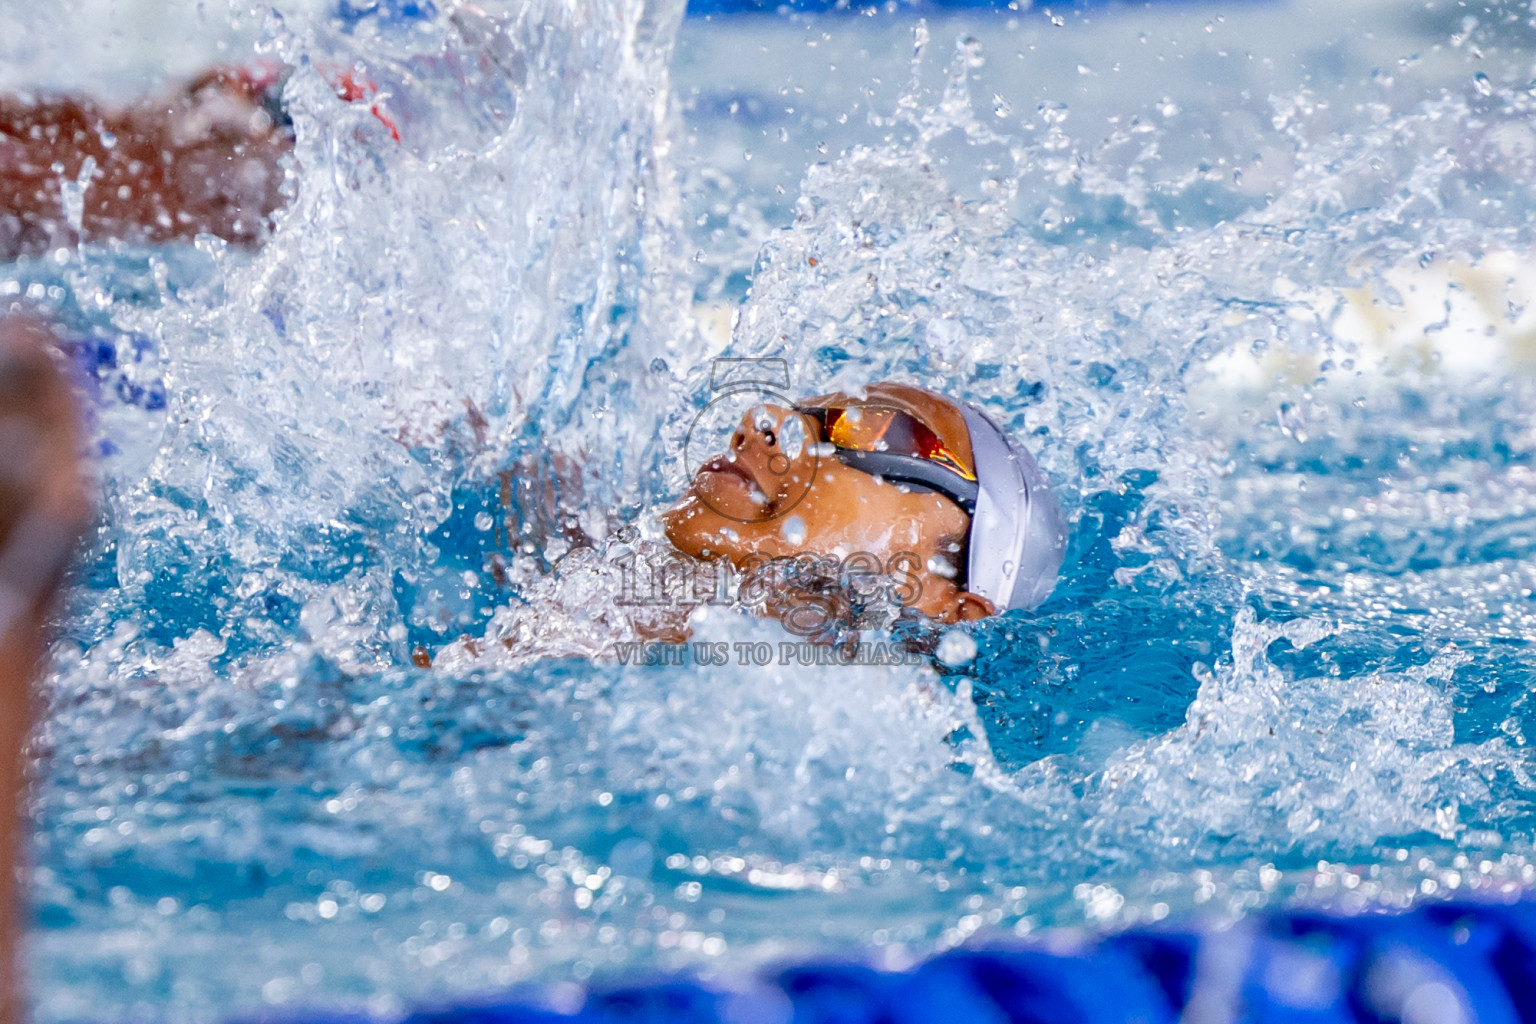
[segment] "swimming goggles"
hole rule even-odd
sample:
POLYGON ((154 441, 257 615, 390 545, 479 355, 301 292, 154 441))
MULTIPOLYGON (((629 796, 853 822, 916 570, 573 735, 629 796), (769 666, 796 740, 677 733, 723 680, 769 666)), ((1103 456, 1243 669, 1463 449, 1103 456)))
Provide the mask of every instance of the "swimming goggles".
POLYGON ((1064 560, 1067 532, 1065 517, 1032 455, 977 408, 909 385, 884 383, 870 385, 864 400, 836 394, 795 408, 819 427, 822 440, 832 445, 837 458, 846 465, 911 488, 939 493, 955 502, 971 517, 965 589, 988 599, 999 609, 1034 609, 1050 594, 1064 560), (919 409, 928 409, 930 416, 918 416, 919 409))
POLYGON ((797 411, 815 421, 823 439, 833 445, 840 462, 891 481, 942 494, 957 503, 970 515, 974 514, 979 488, 974 470, 953 453, 925 423, 903 410, 873 405, 838 408, 797 407, 797 411))

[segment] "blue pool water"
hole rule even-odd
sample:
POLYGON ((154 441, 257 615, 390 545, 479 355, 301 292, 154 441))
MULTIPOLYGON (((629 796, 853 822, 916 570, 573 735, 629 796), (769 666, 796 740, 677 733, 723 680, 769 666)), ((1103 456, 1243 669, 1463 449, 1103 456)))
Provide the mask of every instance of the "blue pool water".
MULTIPOLYGON (((1532 433, 1532 30, 1520 5, 1288 4, 1005 12, 688 19, 677 2, 488 4, 491 17, 341 18, 306 2, 189 16, 176 45, 188 63, 257 49, 299 67, 285 94, 298 132, 289 206, 264 250, 98 248, 0 269, 0 294, 30 296, 89 339, 73 352, 90 398, 102 518, 70 595, 34 741, 29 956, 39 1021, 205 1021, 309 1007, 392 1015, 419 1001, 672 968, 726 977, 772 961, 854 951, 891 966, 977 938, 1162 922, 1228 922, 1264 907, 1401 908, 1451 895, 1519 893, 1534 883, 1530 717, 1536 433, 1532 433), (897 376, 977 400, 1029 440, 1074 522, 1064 579, 1047 605, 968 628, 977 653, 952 665, 624 665, 623 559, 655 551, 658 511, 681 490, 683 442, 720 356, 782 359, 796 394, 897 376), (398 144, 366 105, 337 101, 321 69, 360 61, 401 129, 398 144), (433 672, 411 667, 416 646, 438 653, 433 672)), ((90 53, 79 82, 131 88, 140 72, 83 4, 40 22, 33 47, 5 62, 9 81, 59 85, 61 49, 90 53)), ((779 626, 712 607, 694 622, 699 641, 774 646, 791 639, 779 626)))

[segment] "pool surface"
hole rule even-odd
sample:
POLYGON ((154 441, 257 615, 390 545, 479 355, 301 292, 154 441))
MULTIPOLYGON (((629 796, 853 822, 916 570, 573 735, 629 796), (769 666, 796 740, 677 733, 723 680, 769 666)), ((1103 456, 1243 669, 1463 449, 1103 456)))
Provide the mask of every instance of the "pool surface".
POLYGON ((415 6, 297 3, 193 7, 131 35, 91 4, 5 11, 28 42, 0 41, 5 84, 138 91, 155 70, 262 54, 297 67, 284 96, 298 132, 288 204, 264 249, 98 247, 0 267, 0 297, 29 299, 69 325, 90 419, 102 515, 70 592, 32 748, 30 973, 38 1022, 201 1021, 330 1010, 386 1018, 531 982, 550 992, 672 970, 713 980, 830 955, 896 968, 956 947, 1033 935, 1249 925, 1260 910, 1407 911, 1450 898, 1515 898, 1536 883, 1536 767, 1528 752, 1536 622, 1536 294, 1532 30, 1523 4, 1258 3, 690 16, 681 2, 485 3, 483 16, 415 6), (893 377, 974 399, 1029 442, 1073 522, 1063 581, 1042 608, 975 623, 944 643, 945 661, 803 665, 782 626, 712 605, 695 614, 694 639, 730 651, 725 663, 629 664, 626 567, 658 556, 658 513, 682 490, 685 442, 722 358, 780 361, 791 394, 817 394, 893 377), (401 139, 364 103, 340 101, 324 75, 340 65, 364 70, 401 139))

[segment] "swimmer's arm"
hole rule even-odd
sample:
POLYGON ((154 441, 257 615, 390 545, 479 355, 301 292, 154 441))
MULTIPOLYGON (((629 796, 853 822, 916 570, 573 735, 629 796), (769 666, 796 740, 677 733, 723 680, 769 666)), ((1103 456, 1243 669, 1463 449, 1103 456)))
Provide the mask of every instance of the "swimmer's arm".
POLYGON ((242 80, 214 72, 178 93, 150 98, 124 109, 111 109, 84 98, 0 96, 0 261, 107 239, 158 244, 211 233, 239 245, 255 245, 264 236, 268 218, 282 204, 283 157, 291 148, 291 139, 242 80))
POLYGON ((20 983, 14 958, 20 906, 15 867, 20 838, 24 779, 22 749, 30 722, 31 681, 45 650, 44 625, 62 569, 88 516, 88 506, 76 464, 77 436, 68 389, 52 364, 47 332, 36 322, 13 317, 0 320, 0 446, 7 456, 0 479, 0 802, 0 994, 0 1024, 19 1024, 21 1017, 20 983))

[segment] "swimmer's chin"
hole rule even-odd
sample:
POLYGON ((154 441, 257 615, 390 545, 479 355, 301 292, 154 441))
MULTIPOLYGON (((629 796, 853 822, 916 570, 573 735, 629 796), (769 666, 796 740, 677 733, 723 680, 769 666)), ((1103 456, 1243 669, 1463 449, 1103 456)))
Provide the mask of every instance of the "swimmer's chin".
POLYGON ((704 560, 722 557, 718 542, 710 546, 715 531, 709 530, 703 521, 714 517, 712 511, 691 487, 678 503, 661 514, 660 518, 666 538, 677 550, 688 557, 704 560))
POLYGON ((721 557, 723 545, 730 546, 736 542, 731 535, 739 528, 771 522, 781 516, 775 499, 764 495, 759 487, 744 473, 718 472, 707 468, 700 471, 675 505, 661 514, 660 518, 669 541, 682 552, 696 558, 721 557))
MULTIPOLYGON (((705 500, 691 487, 676 505, 662 513, 659 517, 667 540, 683 555, 703 561, 727 559, 738 566, 742 559, 756 554, 755 544, 738 532, 745 528, 749 534, 755 521, 744 516, 738 519, 727 518, 714 508, 714 502, 705 500)), ((762 521, 770 521, 774 516, 770 513, 762 515, 762 521)))

